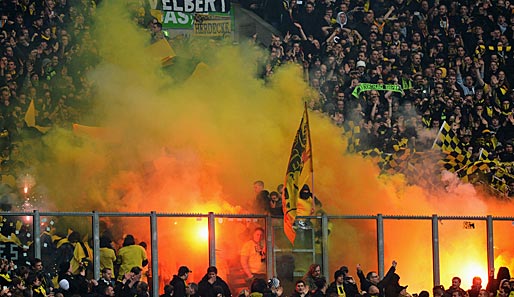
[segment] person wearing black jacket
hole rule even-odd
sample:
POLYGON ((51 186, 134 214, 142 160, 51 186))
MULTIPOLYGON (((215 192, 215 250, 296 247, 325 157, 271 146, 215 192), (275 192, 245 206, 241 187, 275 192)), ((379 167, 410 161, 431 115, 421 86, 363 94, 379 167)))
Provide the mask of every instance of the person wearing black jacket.
POLYGON ((357 273, 360 280, 361 286, 361 290, 367 292, 372 284, 377 287, 380 291, 379 297, 385 296, 385 288, 391 280, 392 277, 395 272, 396 268, 397 262, 393 260, 392 265, 382 280, 380 280, 378 273, 374 271, 369 272, 365 277, 360 265, 357 265, 357 273))
POLYGON ((223 297, 231 297, 232 295, 230 291, 229 287, 225 281, 217 275, 218 271, 215 266, 211 266, 207 268, 207 272, 198 285, 198 293, 200 297, 216 297, 216 292, 215 287, 221 287, 223 292, 223 297))
POLYGON ((131 269, 130 272, 126 273, 121 281, 119 279, 116 283, 115 290, 115 296, 122 297, 133 297, 138 295, 137 287, 140 283, 141 278, 142 274, 142 268, 136 266, 131 269))
POLYGON ((185 297, 187 296, 186 291, 186 281, 188 277, 189 273, 193 272, 186 266, 181 266, 178 271, 178 274, 173 276, 172 280, 170 282, 170 286, 171 284, 174 288, 174 296, 177 297, 185 297))
POLYGON ((80 273, 75 275, 71 273, 71 267, 70 262, 65 262, 60 264, 59 269, 58 279, 59 289, 58 291, 62 293, 65 297, 76 295, 84 295, 88 294, 88 288, 89 284, 85 276, 85 269, 81 269, 80 273))

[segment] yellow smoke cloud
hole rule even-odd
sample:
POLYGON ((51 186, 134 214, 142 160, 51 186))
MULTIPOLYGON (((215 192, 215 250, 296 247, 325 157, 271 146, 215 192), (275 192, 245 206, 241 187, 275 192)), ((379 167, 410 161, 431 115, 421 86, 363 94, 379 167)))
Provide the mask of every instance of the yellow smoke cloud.
MULTIPOLYGON (((83 116, 84 124, 106 128, 112 141, 77 136, 64 130, 54 130, 44 137, 45 149, 35 153, 41 160, 36 166, 40 184, 48 187, 48 208, 69 211, 97 210, 104 211, 214 212, 253 213, 252 181, 264 180, 268 189, 272 190, 283 181, 292 141, 301 117, 307 87, 301 78, 301 69, 293 66, 282 67, 268 84, 256 78, 258 60, 263 54, 249 46, 232 46, 217 42, 192 41, 192 48, 172 43, 178 57, 192 58, 205 63, 194 75, 185 80, 165 74, 159 61, 145 54, 149 35, 133 24, 121 1, 104 1, 97 11, 96 26, 91 40, 96 40, 101 62, 86 74, 95 87, 92 100, 96 103, 94 108, 83 116)), ((380 176, 377 165, 358 156, 345 154, 346 141, 327 116, 311 112, 315 191, 329 214, 372 214, 457 215, 512 214, 512 204, 500 203, 475 191, 474 187, 454 181, 450 189, 426 190, 408 183, 402 175, 380 176)), ((389 222, 385 223, 386 243, 386 267, 394 258, 399 261, 398 271, 402 284, 409 284, 412 291, 431 288, 430 222, 389 222), (420 271, 427 277, 420 280, 420 271)), ((330 237, 330 271, 347 264, 351 270, 359 263, 367 270, 376 269, 376 241, 374 222, 338 222, 330 237)), ((470 255, 486 268, 484 230, 466 231, 460 225, 441 235, 443 244, 441 268, 447 272, 441 280, 446 285, 459 270, 447 266, 463 264, 452 261, 456 254, 462 255, 462 246, 472 241, 480 252, 470 251, 470 255), (446 242, 457 240, 461 245, 446 248, 446 242), (480 231, 481 235, 468 239, 469 233, 480 231)), ((183 259, 163 260, 163 275, 169 276, 183 259)), ((183 69, 174 68, 173 73, 187 77, 195 68, 186 63, 183 69)), ((131 226, 131 233, 147 234, 149 225, 131 226)), ((175 245, 177 255, 188 254, 188 246, 175 245)), ((171 229, 163 231, 165 238, 176 238, 171 229)), ((204 253, 197 267, 207 267, 204 253)), ((203 275, 200 271, 193 276, 197 280, 203 275)), ((189 222, 181 225, 188 226, 197 222, 189 222)), ((226 250, 238 254, 226 245, 226 250)), ((181 233, 180 239, 189 236, 181 233)), ((502 258, 502 264, 510 260, 502 258)))

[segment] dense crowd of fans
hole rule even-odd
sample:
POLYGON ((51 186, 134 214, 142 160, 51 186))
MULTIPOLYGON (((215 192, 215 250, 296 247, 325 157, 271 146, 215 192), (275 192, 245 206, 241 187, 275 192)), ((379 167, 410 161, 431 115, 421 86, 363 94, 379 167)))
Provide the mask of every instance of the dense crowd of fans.
MULTIPOLYGON (((334 272, 333 280, 330 280, 321 275, 320 264, 312 264, 309 270, 302 279, 297 280, 294 291, 290 296, 298 296, 305 297, 316 296, 320 297, 325 296, 335 297, 339 296, 352 297, 362 296, 391 297, 405 297, 418 296, 427 297, 431 295, 426 289, 418 293, 408 292, 408 286, 400 284, 400 277, 396 271, 397 262, 393 261, 391 266, 384 277, 382 278, 374 271, 370 271, 365 275, 359 264, 356 270, 359 282, 351 275, 348 267, 343 266, 334 272)), ((437 285, 432 288, 432 296, 439 297, 474 297, 478 296, 482 297, 493 296, 509 296, 513 290, 514 280, 510 278, 510 273, 508 267, 502 267, 498 270, 497 279, 490 275, 486 288, 482 287, 482 279, 479 277, 473 277, 471 289, 466 290, 461 287, 461 279, 458 277, 453 277, 447 289, 442 285, 437 285)), ((281 296, 283 293, 279 287, 273 287, 273 283, 270 282, 270 287, 265 289, 270 296, 281 296)))
MULTIPOLYGON (((459 139, 458 145, 475 160, 481 160, 485 148, 492 159, 506 169, 502 173, 507 194, 514 194, 514 177, 512 173, 514 130, 514 51, 511 44, 514 34, 514 5, 505 0, 390 0, 282 1, 240 0, 243 6, 256 12, 281 32, 281 36, 273 36, 262 74, 266 80, 283 64, 299 64, 303 69, 304 77, 313 92, 307 95, 310 109, 329 115, 334 124, 352 132, 352 149, 359 151, 375 149, 392 154, 401 145, 420 151, 429 149, 443 123, 448 123, 459 139), (361 92, 355 90, 366 83, 373 84, 361 92)), ((3 186, 17 191, 16 179, 30 161, 23 159, 19 145, 24 139, 41 136, 41 127, 71 127, 93 103, 93 89, 85 73, 99 61, 95 41, 90 35, 91 21, 98 2, 81 0, 13 0, 0 2, 0 168, 3 186), (26 115, 33 101, 36 125, 30 125, 26 115)), ((137 245, 129 235, 121 248, 115 251, 106 237, 101 244, 101 251, 111 264, 102 266, 102 279, 92 281, 88 271, 92 253, 87 243, 72 233, 59 243, 51 239, 46 243, 69 247, 65 254, 50 254, 18 267, 5 260, 0 263, 1 296, 30 296, 63 295, 148 296, 148 284, 140 280, 147 262, 144 244, 137 245)), ((320 276, 319 264, 302 280, 298 281, 292 296, 339 296, 354 297, 358 295, 389 297, 410 296, 400 284, 394 264, 382 281, 374 271, 365 276, 359 269, 360 289, 344 267, 335 272, 333 283, 320 276)), ((183 266, 165 290, 165 295, 174 296, 229 297, 231 293, 212 266, 198 286, 186 283, 189 268, 183 266)), ((470 291, 460 289, 460 279, 454 279, 448 290, 438 286, 432 291, 435 297, 507 297, 514 288, 507 270, 500 270, 497 279, 490 279, 487 290, 482 290, 478 279, 470 291)), ((268 282, 248 270, 249 277, 253 279, 249 290, 241 293, 251 296, 281 296, 280 282, 274 279, 268 282)), ((161 24, 146 11, 135 8, 134 19, 148 30, 151 42, 165 37, 161 24)), ((269 202, 271 210, 280 212, 279 196, 274 191, 269 202)), ((9 206, 0 200, 1 207, 7 211, 9 206)), ((417 296, 429 297, 427 290, 417 296)))
MULTIPOLYGON (((494 178, 502 180, 501 194, 508 196, 514 194, 514 176, 512 172, 514 128, 514 95, 513 86, 514 52, 511 44, 514 32, 514 6, 505 0, 427 1, 383 0, 287 1, 240 0, 243 6, 256 12, 278 29, 282 35, 272 36, 268 57, 263 66, 263 78, 271 76, 280 65, 294 63, 302 66, 304 76, 312 88, 312 94, 306 94, 311 109, 327 114, 335 124, 351 131, 352 151, 378 149, 387 153, 393 152, 398 144, 421 151, 430 149, 437 132, 447 122, 460 140, 459 146, 475 161, 482 158, 486 149, 490 160, 503 163, 501 177, 490 175, 492 166, 488 167, 488 183, 494 178), (400 86, 396 90, 371 88, 356 92, 356 88, 364 83, 400 86)), ((94 89, 85 74, 99 61, 95 40, 91 38, 90 32, 96 1, 60 0, 36 1, 3 1, 0 5, 0 163, 3 185, 14 190, 18 176, 28 164, 20 150, 21 140, 40 135, 42 127, 69 127, 81 119, 93 102, 94 89), (34 102, 35 124, 27 124, 27 111, 32 100, 34 102)), ((149 43, 166 37, 158 20, 152 17, 145 1, 142 9, 134 8, 134 20, 149 31, 149 43)))
POLYGON ((505 196, 514 194, 514 177, 512 173, 514 128, 514 93, 513 86, 514 52, 511 44, 514 32, 514 5, 508 1, 497 0, 435 1, 430 0, 320 1, 279 1, 241 0, 243 6, 259 14, 282 32, 283 37, 273 35, 263 75, 269 77, 283 64, 296 63, 304 68, 304 76, 314 91, 315 96, 309 96, 310 108, 328 114, 333 122, 347 131, 359 127, 349 138, 359 138, 351 144, 356 151, 375 149, 391 154, 398 144, 421 151, 430 149, 438 131, 445 122, 451 127, 463 151, 470 156, 470 162, 484 159, 482 152, 487 151, 489 160, 494 160, 496 167, 502 167, 501 177, 491 174, 491 166, 487 168, 485 183, 491 183, 492 179, 503 179, 501 191, 505 196), (356 87, 364 83, 393 85, 390 89, 372 88, 356 93, 356 87))
MULTIPOLYGON (((342 266, 334 272, 333 279, 323 276, 321 265, 314 263, 309 266, 302 278, 296 278, 291 272, 277 271, 279 278, 275 277, 268 279, 266 272, 266 253, 264 231, 261 227, 256 227, 250 239, 240 244, 241 279, 236 279, 225 270, 228 280, 221 278, 215 265, 208 267, 205 274, 200 273, 198 282, 192 282, 190 276, 192 272, 187 266, 180 266, 177 272, 171 279, 165 280, 164 293, 160 296, 189 297, 262 297, 387 297, 444 297, 511 297, 514 293, 514 281, 508 267, 501 267, 497 270, 496 279, 491 271, 485 286, 480 277, 474 277, 469 291, 461 287, 461 279, 457 276, 452 278, 451 283, 447 288, 439 284, 433 287, 431 293, 425 290, 416 293, 406 285, 401 283, 396 261, 394 261, 382 279, 376 271, 365 272, 361 266, 357 264, 355 279, 347 266, 342 266), (244 281, 242 287, 239 281, 244 281)), ((34 297, 101 296, 148 297, 153 294, 148 284, 152 282, 152 276, 147 269, 148 261, 145 242, 136 243, 135 237, 130 234, 126 235, 121 242, 111 240, 111 230, 103 228, 100 238, 100 278, 94 279, 92 271, 92 251, 88 240, 84 240, 77 231, 72 231, 66 236, 60 236, 61 232, 56 230, 55 224, 49 223, 47 229, 41 236, 41 259, 28 257, 15 262, 4 258, 0 259, 0 296, 34 297)))

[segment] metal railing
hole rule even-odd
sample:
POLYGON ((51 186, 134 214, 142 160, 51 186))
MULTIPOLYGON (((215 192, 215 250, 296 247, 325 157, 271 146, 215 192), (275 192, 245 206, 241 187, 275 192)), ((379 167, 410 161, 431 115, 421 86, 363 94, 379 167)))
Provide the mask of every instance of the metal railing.
MULTIPOLYGON (((162 217, 189 218, 208 218, 208 245, 209 265, 216 266, 216 218, 261 219, 265 221, 267 255, 273 255, 273 241, 272 216, 249 214, 215 214, 211 212, 207 214, 195 213, 158 213, 154 211, 147 213, 99 212, 40 212, 36 210, 31 212, 13 212, 1 213, 5 216, 31 216, 33 220, 34 248, 34 257, 41 258, 41 231, 39 227, 41 223, 41 216, 55 216, 90 217, 92 221, 93 241, 93 252, 94 276, 97 280, 100 276, 100 218, 105 217, 145 217, 149 219, 150 223, 151 251, 151 270, 153 276, 158 276, 158 227, 157 218, 162 217)), ((433 281, 434 285, 440 285, 439 240, 439 220, 460 220, 485 221, 487 232, 487 261, 488 271, 494 270, 494 254, 493 221, 514 221, 514 217, 472 216, 439 216, 435 214, 428 216, 404 216, 376 214, 378 215, 328 215, 301 217, 303 218, 321 220, 322 263, 323 275, 329 275, 329 257, 328 243, 329 237, 328 224, 329 220, 376 220, 376 233, 378 268, 379 276, 384 277, 384 220, 418 220, 431 221, 432 245, 432 259, 433 281)), ((154 297, 159 296, 159 277, 153 277, 151 285, 154 297)), ((274 275, 273 270, 275 258, 267 257, 267 270, 268 276, 274 275)))

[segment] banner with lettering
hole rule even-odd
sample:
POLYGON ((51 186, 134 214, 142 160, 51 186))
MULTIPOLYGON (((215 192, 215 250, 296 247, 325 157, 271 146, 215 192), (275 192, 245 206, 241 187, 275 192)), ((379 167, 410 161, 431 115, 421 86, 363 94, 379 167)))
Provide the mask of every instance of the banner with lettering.
POLYGON ((162 10, 166 12, 174 12, 197 13, 201 13, 220 12, 224 13, 229 12, 231 7, 230 0, 161 0, 162 6, 162 10))
POLYGON ((224 18, 224 19, 203 20, 203 21, 194 23, 193 35, 199 36, 210 37, 222 37, 226 36, 232 32, 231 27, 231 18, 224 18))
POLYGON ((357 98, 358 98, 360 93, 366 91, 370 90, 385 91, 390 91, 403 93, 403 89, 400 85, 390 84, 380 84, 364 83, 360 83, 354 90, 351 94, 357 98))

